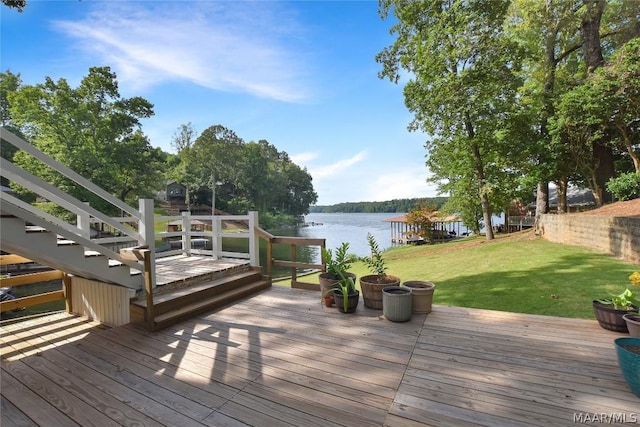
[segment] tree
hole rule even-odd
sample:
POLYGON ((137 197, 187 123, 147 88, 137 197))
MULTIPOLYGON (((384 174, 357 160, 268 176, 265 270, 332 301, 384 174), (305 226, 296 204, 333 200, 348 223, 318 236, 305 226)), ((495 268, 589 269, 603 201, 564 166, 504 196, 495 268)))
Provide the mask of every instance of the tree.
POLYGON ((423 203, 419 203, 415 208, 409 211, 406 215, 406 222, 411 226, 412 232, 412 238, 415 235, 422 238, 427 242, 431 241, 432 220, 437 209, 432 205, 427 205, 423 203))
POLYGON ((186 194, 185 201, 188 207, 191 203, 190 186, 186 184, 193 181, 189 174, 192 170, 193 156, 192 147, 195 141, 196 136, 196 132, 191 122, 181 125, 174 134, 172 140, 172 146, 176 151, 179 159, 178 168, 172 171, 171 175, 179 182, 186 186, 186 194))
MULTIPOLYGON (((140 119, 150 117, 153 113, 153 105, 141 97, 121 98, 118 91, 116 75, 107 67, 92 67, 76 89, 71 87, 64 78, 55 82, 47 76, 45 83, 32 86, 24 86, 9 95, 11 120, 34 146, 109 192, 121 198, 133 199, 148 195, 158 186, 158 157, 141 131, 140 119)), ((88 201, 98 208, 109 209, 88 192, 61 176, 54 174, 40 163, 23 152, 18 152, 14 158, 16 163, 78 199, 88 201)))
POLYGON ((603 190, 599 170, 599 163, 593 157, 596 144, 607 144, 607 148, 612 151, 611 157, 627 154, 632 161, 636 172, 640 172, 640 160, 636 149, 640 128, 640 37, 627 43, 613 55, 611 61, 586 76, 585 80, 563 94, 559 99, 556 116, 553 121, 552 132, 556 143, 565 147, 572 156, 580 172, 596 195, 601 199, 603 190))
POLYGON ((378 54, 376 60, 384 66, 379 76, 398 83, 401 68, 410 74, 410 80, 404 88, 405 103, 414 116, 410 130, 422 129, 433 136, 426 144, 429 165, 437 181, 443 183, 440 189, 448 188, 452 200, 457 200, 461 206, 469 200, 477 199, 481 207, 488 240, 493 239, 491 197, 499 177, 493 174, 512 147, 502 145, 497 135, 503 122, 508 118, 510 106, 514 104, 516 91, 520 84, 516 74, 518 67, 518 46, 504 34, 504 24, 509 1, 457 1, 425 0, 421 1, 381 0, 380 13, 384 19, 392 12, 397 20, 390 31, 398 35, 395 43, 378 54), (448 186, 451 180, 457 180, 461 176, 474 176, 468 181, 474 187, 448 186), (450 161, 441 153, 449 153, 455 160, 450 161))
MULTIPOLYGON (((216 187, 216 206, 224 210, 229 210, 228 205, 233 198, 241 197, 238 193, 243 145, 244 141, 231 130, 221 125, 214 125, 204 130, 196 139, 191 149, 191 162, 187 182, 183 183, 190 189, 194 197, 192 201, 196 203, 210 203, 212 195, 211 190, 215 182, 221 182, 216 187)), ((246 213, 247 203, 241 203, 237 206, 245 211, 233 211, 229 213, 246 213)))
MULTIPOLYGON (((561 95, 576 86, 586 75, 587 66, 593 71, 602 64, 603 53, 609 54, 640 31, 640 23, 637 2, 624 0, 606 2, 599 0, 542 1, 538 0, 514 0, 511 7, 509 32, 525 46, 528 58, 525 63, 525 83, 520 90, 519 102, 528 108, 535 136, 529 139, 529 144, 524 146, 532 161, 529 169, 522 171, 529 177, 536 177, 538 181, 537 215, 548 212, 549 180, 557 183, 559 206, 566 206, 566 194, 562 192, 570 180, 579 182, 584 180, 576 171, 581 168, 575 161, 575 147, 566 146, 567 140, 552 140, 550 122, 555 120, 557 102, 561 95)), ((592 150, 597 145, 594 140, 592 149, 582 154, 592 160, 592 166, 599 165, 601 176, 606 176, 611 166, 611 155, 606 149, 592 150)))
MULTIPOLYGON (((10 104, 8 98, 10 93, 13 93, 17 91, 21 84, 20 74, 14 74, 9 70, 5 73, 0 73, 0 125, 10 131, 19 135, 20 135, 19 129, 15 128, 12 123, 10 113, 10 104)), ((17 150, 13 145, 2 140, 0 143, 0 156, 6 160, 13 161, 13 157, 17 150)), ((9 181, 5 177, 0 177, 0 185, 7 186, 9 185, 9 181)))
POLYGON ((8 7, 10 8, 14 8, 18 10, 18 12, 22 13, 24 8, 25 8, 27 3, 26 0, 2 0, 3 4, 8 7))

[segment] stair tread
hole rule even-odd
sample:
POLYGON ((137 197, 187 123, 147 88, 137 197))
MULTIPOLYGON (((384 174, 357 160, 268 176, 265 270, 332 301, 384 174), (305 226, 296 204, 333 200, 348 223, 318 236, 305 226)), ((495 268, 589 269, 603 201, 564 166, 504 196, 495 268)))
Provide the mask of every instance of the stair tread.
MULTIPOLYGON (((173 290, 153 295, 154 305, 165 303, 168 303, 174 300, 186 297, 195 293, 204 291, 215 287, 224 285, 231 281, 239 280, 248 278, 255 276, 257 280, 262 277, 261 273, 256 270, 247 270, 218 278, 190 285, 183 288, 173 290)), ((143 307, 147 306, 146 299, 142 298, 138 300, 132 301, 132 304, 143 307)))
POLYGON ((28 232, 50 232, 45 228, 40 226, 32 225, 25 225, 25 230, 28 232))
POLYGON ((225 292, 182 306, 162 314, 155 316, 155 323, 158 324, 169 322, 175 319, 192 314, 197 311, 222 305, 239 298, 256 292, 259 290, 269 287, 270 283, 269 279, 260 279, 260 280, 246 284, 240 287, 225 291, 225 292))

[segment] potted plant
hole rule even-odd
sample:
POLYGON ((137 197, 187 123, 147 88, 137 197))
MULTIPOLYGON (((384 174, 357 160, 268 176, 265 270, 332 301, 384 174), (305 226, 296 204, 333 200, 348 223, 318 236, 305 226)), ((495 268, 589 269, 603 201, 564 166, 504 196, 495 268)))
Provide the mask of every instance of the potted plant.
POLYGON ((331 296, 330 290, 331 286, 346 277, 351 277, 355 283, 356 275, 347 271, 351 268, 351 260, 348 254, 349 245, 347 242, 343 242, 340 246, 335 249, 335 257, 333 252, 331 249, 321 248, 321 253, 323 262, 325 265, 325 271, 319 275, 319 283, 322 297, 327 297, 331 296))
POLYGON ((363 260, 373 274, 364 276, 360 279, 360 283, 364 301, 365 307, 379 309, 383 309, 382 292, 382 288, 390 286, 400 286, 400 280, 398 277, 386 274, 387 267, 384 258, 374 237, 371 233, 368 233, 367 238, 371 253, 370 257, 364 257, 363 260))
POLYGON ((359 292, 355 287, 355 282, 353 277, 345 275, 342 275, 341 279, 331 285, 325 294, 333 293, 335 303, 340 312, 347 313, 352 313, 356 311, 359 300, 359 292))
MULTIPOLYGON (((635 293, 629 288, 620 294, 616 295, 612 294, 609 298, 594 300, 593 305, 595 315, 601 327, 610 330, 620 332, 629 332, 626 322, 623 316, 626 314, 637 313, 640 302, 637 298, 635 293)), ((629 279, 634 286, 640 286, 640 271, 637 271, 629 276, 629 279)))
POLYGON ((626 381, 632 391, 636 396, 640 397, 640 338, 630 337, 622 337, 614 340, 619 366, 626 381))
POLYGON ((628 331, 631 337, 636 337, 640 338, 640 314, 627 313, 623 315, 623 319, 625 320, 628 331))

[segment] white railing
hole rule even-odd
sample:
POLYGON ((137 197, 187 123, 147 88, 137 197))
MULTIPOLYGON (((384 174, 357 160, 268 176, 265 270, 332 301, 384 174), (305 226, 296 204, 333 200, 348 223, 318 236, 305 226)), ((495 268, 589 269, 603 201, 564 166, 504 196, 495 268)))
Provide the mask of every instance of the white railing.
POLYGON ((0 175, 76 215, 79 221, 76 225, 70 224, 33 205, 24 202, 5 192, 0 192, 3 210, 56 233, 83 246, 142 271, 142 266, 137 262, 121 257, 119 253, 91 241, 89 226, 89 218, 103 222, 138 245, 154 245, 153 222, 153 200, 140 200, 139 209, 135 209, 84 178, 72 170, 43 153, 24 140, 3 128, 0 128, 0 135, 2 140, 27 153, 50 168, 88 190, 122 212, 124 217, 117 220, 60 190, 34 175, 5 159, 0 159, 0 175), (133 227, 125 224, 137 224, 133 227), (144 225, 150 224, 151 228, 144 225))
POLYGON ((166 231, 156 233, 156 240, 161 240, 169 246, 167 250, 157 251, 157 256, 161 257, 181 254, 188 256, 192 254, 209 255, 215 259, 230 258, 249 260, 252 266, 259 266, 259 244, 255 229, 258 225, 258 213, 253 211, 245 215, 192 215, 188 212, 183 212, 181 216, 165 216, 155 217, 156 223, 163 223, 166 231), (228 251, 223 250, 223 239, 246 239, 248 243, 248 252, 228 251), (235 224, 234 230, 225 230, 224 223, 235 224))
POLYGON ((79 244, 139 270, 143 269, 140 263, 121 256, 118 251, 123 248, 135 246, 146 246, 151 254, 152 281, 155 287, 155 256, 203 254, 211 256, 215 259, 228 258, 248 259, 252 266, 259 266, 259 243, 256 231, 259 224, 257 212, 250 212, 246 215, 234 216, 194 216, 186 212, 181 216, 154 217, 152 200, 142 198, 139 202, 139 209, 135 209, 102 189, 65 166, 41 152, 27 142, 1 127, 1 138, 99 197, 123 213, 121 217, 112 217, 73 197, 7 160, 0 158, 0 169, 1 175, 76 215, 76 224, 70 224, 5 192, 0 192, 3 210, 45 228, 79 244), (223 239, 248 239, 248 252, 223 251, 223 239), (176 231, 164 231, 156 234, 154 228, 156 221, 180 221, 176 231), (177 245, 175 250, 156 252, 156 239, 177 245), (225 232, 222 225, 226 222, 246 225, 231 232, 225 232), (108 226, 109 236, 92 236, 92 230, 108 226), (195 230, 194 221, 211 224, 208 230, 195 230), (178 236, 179 244, 171 240, 178 236))

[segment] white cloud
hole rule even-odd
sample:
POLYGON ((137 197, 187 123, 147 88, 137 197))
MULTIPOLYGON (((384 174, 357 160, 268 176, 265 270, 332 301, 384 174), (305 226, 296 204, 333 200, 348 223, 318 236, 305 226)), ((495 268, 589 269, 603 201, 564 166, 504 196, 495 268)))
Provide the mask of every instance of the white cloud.
POLYGON ((350 167, 364 160, 367 156, 366 151, 362 151, 349 158, 336 160, 326 164, 309 166, 308 168, 314 180, 330 177, 336 179, 341 179, 350 175, 350 167))
POLYGON ((290 39, 299 40, 300 29, 293 18, 275 2, 198 2, 190 4, 183 2, 97 2, 92 5, 100 9, 80 21, 55 21, 55 27, 78 41, 84 53, 112 65, 120 81, 139 89, 174 80, 186 80, 210 89, 230 92, 247 93, 259 97, 289 102, 302 102, 308 94, 302 78, 305 72, 304 59, 290 47, 290 39))
POLYGON ((290 156, 291 161, 295 164, 301 167, 306 167, 307 164, 318 157, 318 153, 314 152, 308 152, 304 153, 301 153, 293 155, 290 156))
POLYGON ((428 172, 426 168, 416 168, 409 170, 400 168, 399 170, 392 170, 378 175, 366 186, 366 194, 368 194, 368 200, 383 201, 397 199, 425 197, 434 197, 438 194, 435 185, 426 182, 428 172))

